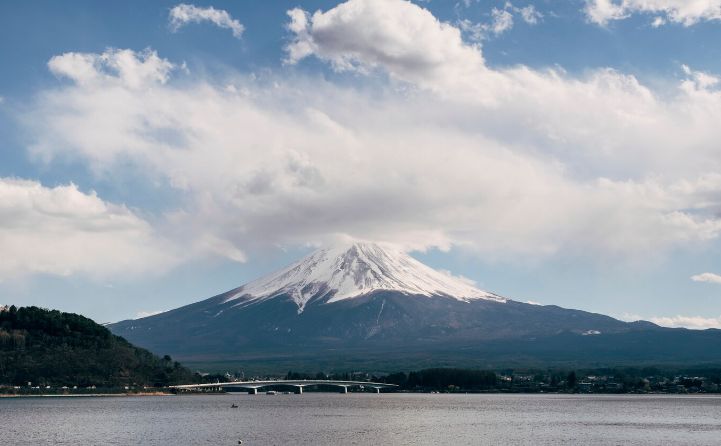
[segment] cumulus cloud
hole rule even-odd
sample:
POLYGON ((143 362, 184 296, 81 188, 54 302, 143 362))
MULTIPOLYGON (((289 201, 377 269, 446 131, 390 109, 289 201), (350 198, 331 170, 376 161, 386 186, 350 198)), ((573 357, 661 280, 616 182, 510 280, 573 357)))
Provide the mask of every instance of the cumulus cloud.
POLYGON ((440 22, 427 10, 404 0, 351 0, 325 12, 317 11, 312 15, 298 8, 289 11, 290 22, 287 26, 294 36, 293 40, 287 47, 288 63, 295 63, 308 56, 313 55, 330 62, 339 71, 362 70, 376 66, 391 66, 398 70, 407 71, 410 65, 422 71, 442 71, 446 65, 455 71, 465 59, 470 66, 482 62, 479 51, 464 44, 459 29, 449 24, 440 22))
POLYGON ((636 13, 653 14, 657 16, 653 18, 652 26, 657 27, 669 22, 678 23, 688 27, 702 21, 713 21, 721 19, 721 0, 586 0, 585 12, 589 21, 604 26, 612 21, 625 19, 636 13))
POLYGON ((158 56, 156 52, 149 49, 141 52, 135 52, 131 50, 110 49, 101 54, 71 52, 52 57, 48 63, 49 68, 55 75, 68 78, 80 85, 87 85, 93 83, 101 83, 106 86, 110 83, 136 88, 151 85, 155 83, 163 84, 167 81, 170 73, 175 67, 172 63, 158 56))
POLYGON ((245 28, 238 20, 234 19, 227 11, 210 7, 203 8, 190 4, 179 4, 171 9, 169 13, 169 22, 171 30, 176 32, 182 27, 190 23, 210 22, 219 27, 231 30, 234 37, 241 38, 245 28))
MULTIPOLYGON (((602 258, 608 256, 626 258, 706 243, 721 233, 720 146, 721 95, 714 84, 689 69, 675 91, 659 95, 632 76, 606 68, 575 78, 558 69, 536 70, 522 66, 495 69, 486 65, 480 48, 463 41, 459 28, 440 21, 425 9, 404 0, 352 0, 325 11, 290 10, 288 63, 314 56, 338 69, 391 80, 360 88, 316 78, 237 75, 219 82, 194 77, 176 85, 169 76, 146 76, 144 82, 128 83, 127 74, 102 62, 117 53, 60 55, 53 71, 70 81, 38 95, 25 123, 35 140, 30 149, 33 156, 50 162, 57 157, 75 157, 100 174, 131 162, 152 179, 166 181, 182 199, 180 208, 163 216, 177 239, 192 240, 201 250, 241 261, 252 244, 315 243, 342 235, 399 244, 408 249, 459 246, 490 259, 527 259, 560 254, 602 258)), ((173 66, 153 53, 124 50, 138 68, 152 55, 155 65, 173 66)))
POLYGON ((82 192, 73 184, 48 188, 37 182, 10 178, 0 178, 0 280, 35 273, 43 273, 62 276, 78 273, 99 277, 114 275, 146 273, 148 269, 164 270, 177 264, 176 252, 156 235, 150 224, 125 207, 103 201, 94 193, 87 194, 82 192))
POLYGON ((714 283, 721 284, 721 276, 713 273, 707 272, 701 274, 695 275, 691 277, 691 280, 697 282, 701 282, 714 283))

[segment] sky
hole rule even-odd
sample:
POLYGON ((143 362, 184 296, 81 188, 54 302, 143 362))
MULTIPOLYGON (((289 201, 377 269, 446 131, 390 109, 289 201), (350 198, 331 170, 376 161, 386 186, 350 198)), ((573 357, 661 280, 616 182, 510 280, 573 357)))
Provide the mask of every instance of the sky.
POLYGON ((479 287, 513 299, 599 312, 627 320, 647 319, 662 325, 695 328, 721 326, 721 0, 411 0, 227 2, 76 2, 0 1, 0 303, 42 306, 80 313, 103 323, 139 317, 208 298, 277 269, 323 245, 354 239, 394 244, 430 266, 472 279, 479 287))

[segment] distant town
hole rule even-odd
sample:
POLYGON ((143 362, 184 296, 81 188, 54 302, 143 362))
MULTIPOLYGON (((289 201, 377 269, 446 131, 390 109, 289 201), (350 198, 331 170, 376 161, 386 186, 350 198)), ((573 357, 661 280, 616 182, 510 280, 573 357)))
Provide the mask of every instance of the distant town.
MULTIPOLYGON (((479 392, 538 393, 593 393, 604 394, 637 393, 681 394, 714 393, 721 393, 721 369, 711 369, 689 370, 696 373, 685 373, 675 370, 622 368, 575 371, 529 371, 519 372, 508 370, 498 372, 448 368, 436 368, 407 373, 400 372, 384 376, 375 376, 363 373, 348 374, 339 376, 357 380, 365 380, 390 383, 399 385, 401 391, 479 392)), ((296 378, 303 376, 302 374, 289 374, 296 378)), ((328 375, 333 378, 338 375, 328 375)))

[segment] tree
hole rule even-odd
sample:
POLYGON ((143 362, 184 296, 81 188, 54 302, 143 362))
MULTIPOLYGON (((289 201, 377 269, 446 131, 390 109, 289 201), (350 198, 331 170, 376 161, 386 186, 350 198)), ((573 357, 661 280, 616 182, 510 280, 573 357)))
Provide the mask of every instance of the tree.
POLYGON ((575 389, 577 384, 577 378, 576 373, 575 371, 571 371, 568 375, 566 380, 566 384, 569 389, 575 389))

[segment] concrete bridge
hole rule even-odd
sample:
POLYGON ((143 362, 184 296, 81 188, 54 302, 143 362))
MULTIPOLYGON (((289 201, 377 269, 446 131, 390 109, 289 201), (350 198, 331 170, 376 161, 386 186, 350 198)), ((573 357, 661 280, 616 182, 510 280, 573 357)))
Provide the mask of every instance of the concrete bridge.
POLYGON ((204 390, 213 391, 219 391, 223 389, 244 389, 250 394, 257 394, 260 388, 285 386, 294 388, 296 394, 302 394, 305 387, 316 386, 328 386, 337 387, 341 393, 348 393, 348 388, 352 387, 369 388, 373 389, 376 393, 380 393, 380 389, 388 389, 398 387, 392 384, 358 381, 318 380, 267 380, 265 381, 240 381, 221 383, 194 384, 170 386, 172 388, 181 391, 200 391, 204 390))

